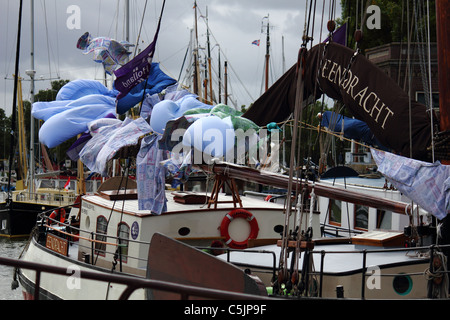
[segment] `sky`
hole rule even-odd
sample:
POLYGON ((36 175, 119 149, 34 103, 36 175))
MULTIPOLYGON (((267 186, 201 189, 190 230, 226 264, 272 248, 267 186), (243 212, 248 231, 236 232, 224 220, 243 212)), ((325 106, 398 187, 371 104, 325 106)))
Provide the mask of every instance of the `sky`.
MULTIPOLYGON (((206 20, 210 30, 210 42, 214 79, 214 89, 216 93, 219 51, 223 69, 224 60, 228 61, 228 84, 231 106, 251 105, 264 91, 263 80, 266 49, 266 27, 268 22, 270 33, 270 85, 296 62, 298 51, 301 45, 305 21, 306 0, 197 0, 197 24, 200 53, 204 58, 206 54, 206 20), (253 40, 260 40, 260 46, 252 45, 253 40)), ((93 54, 84 55, 76 46, 79 37, 89 31, 93 37, 109 37, 120 41, 125 40, 125 0, 34 0, 35 22, 35 46, 34 50, 36 78, 36 92, 50 88, 50 81, 57 80, 95 79, 104 82, 103 65, 93 62, 93 54), (74 6, 80 11, 72 11, 74 6)), ((184 58, 190 42, 195 20, 194 0, 166 0, 154 61, 160 63, 162 70, 173 78, 183 80, 187 66, 182 69, 184 58)), ((0 73, 0 107, 5 109, 7 115, 11 114, 19 0, 2 0, 2 8, 0 15, 0 73)), ((153 39, 163 0, 148 0, 144 11, 146 0, 130 0, 130 42, 136 43, 142 19, 143 20, 138 49, 145 49, 153 39)), ((30 10, 31 0, 24 0, 19 74, 23 79, 23 100, 30 100, 30 79, 25 72, 31 69, 30 10)), ((323 41, 327 36, 326 25, 329 15, 329 0, 317 1, 312 45, 323 41)), ((342 14, 337 0, 336 17, 342 14)), ((106 85, 111 86, 111 78, 106 85)))

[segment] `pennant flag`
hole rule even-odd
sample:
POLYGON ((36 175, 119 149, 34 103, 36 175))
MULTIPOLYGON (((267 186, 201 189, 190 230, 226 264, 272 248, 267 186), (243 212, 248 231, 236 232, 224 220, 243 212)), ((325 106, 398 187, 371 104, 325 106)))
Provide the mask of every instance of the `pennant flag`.
POLYGON ((254 40, 252 43, 252 45, 256 45, 259 46, 260 44, 260 40, 254 40))
MULTIPOLYGON (((347 23, 345 23, 337 29, 335 31, 332 35, 332 41, 334 42, 342 45, 345 46, 347 45, 347 23)), ((325 42, 329 41, 329 36, 328 38, 322 43, 327 43, 325 42)))
POLYGON ((64 190, 67 191, 70 189, 70 175, 65 185, 64 186, 64 190))
POLYGON ((134 58, 126 64, 119 69, 113 72, 117 78, 114 84, 115 88, 119 91, 119 95, 117 96, 117 100, 119 100, 127 95, 134 87, 140 83, 145 81, 149 76, 156 45, 161 23, 162 15, 164 9, 165 1, 164 1, 162 6, 161 13, 158 24, 156 32, 152 43, 144 50, 134 58))

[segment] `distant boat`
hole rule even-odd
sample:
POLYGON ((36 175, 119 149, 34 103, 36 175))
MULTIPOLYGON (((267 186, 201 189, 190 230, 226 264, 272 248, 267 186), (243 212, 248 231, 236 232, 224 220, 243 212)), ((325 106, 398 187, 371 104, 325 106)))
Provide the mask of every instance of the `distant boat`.
MULTIPOLYGON (((17 162, 19 163, 21 176, 12 178, 15 172, 13 166, 15 139, 14 133, 11 136, 11 148, 10 153, 8 178, 1 178, 2 189, 6 190, 6 196, 0 203, 0 237, 28 237, 36 223, 37 216, 40 212, 57 208, 62 206, 66 206, 74 203, 76 198, 74 190, 64 190, 61 185, 54 188, 39 188, 35 190, 34 182, 35 184, 34 167, 29 168, 31 177, 28 183, 28 189, 24 186, 24 182, 27 178, 26 148, 24 123, 22 91, 21 79, 18 75, 22 20, 22 0, 21 2, 18 23, 18 32, 16 56, 16 66, 14 78, 13 106, 12 113, 12 132, 18 131, 19 158, 17 162), (16 122, 16 114, 18 118, 16 122)), ((32 69, 34 69, 34 49, 32 46, 32 69)), ((31 21, 33 21, 34 15, 34 5, 32 5, 32 17, 31 21)), ((32 86, 34 87, 34 75, 32 70, 32 86)), ((30 165, 34 162, 30 160, 30 165)), ((34 39, 31 39, 33 45, 34 39)))

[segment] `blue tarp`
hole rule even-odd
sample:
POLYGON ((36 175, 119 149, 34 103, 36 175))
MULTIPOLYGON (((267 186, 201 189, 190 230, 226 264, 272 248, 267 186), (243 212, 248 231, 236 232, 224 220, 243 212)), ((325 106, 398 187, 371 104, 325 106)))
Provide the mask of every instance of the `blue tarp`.
POLYGON ((64 110, 46 119, 39 132, 39 140, 49 148, 53 148, 71 138, 88 130, 88 123, 94 120, 102 118, 115 111, 115 98, 110 97, 96 94, 98 95, 90 95, 67 103, 67 105, 63 108, 64 110))
POLYGON ((331 111, 325 111, 322 115, 321 125, 328 128, 331 131, 338 133, 342 132, 342 126, 344 126, 344 137, 356 140, 361 141, 371 146, 375 146, 381 149, 386 150, 379 141, 374 135, 366 123, 360 120, 355 119, 343 116, 344 115, 337 114, 331 111))
POLYGON ((117 112, 119 114, 123 114, 142 101, 144 96, 144 88, 145 90, 145 95, 150 95, 161 92, 163 90, 167 87, 176 83, 177 81, 164 73, 160 68, 158 63, 152 63, 150 74, 147 81, 143 81, 131 90, 126 96, 119 100, 118 99, 117 112))
POLYGON ((40 141, 50 148, 55 147, 71 138, 88 130, 88 123, 95 120, 100 119, 116 111, 120 114, 124 113, 139 103, 142 99, 145 87, 145 94, 152 94, 159 93, 167 87, 176 83, 176 81, 165 74, 160 70, 158 63, 153 63, 151 72, 148 81, 142 83, 134 88, 129 94, 119 101, 115 100, 118 94, 118 90, 110 90, 98 81, 90 80, 78 80, 72 81, 61 88, 57 96, 56 101, 46 102, 37 102, 33 104, 32 111, 32 117, 45 121, 39 132, 39 137, 40 141))
POLYGON ((450 211, 450 166, 442 164, 438 161, 434 163, 430 163, 404 157, 387 152, 371 150, 372 155, 378 167, 378 171, 382 173, 396 188, 414 202, 433 215, 437 218, 441 220, 447 216, 450 211))

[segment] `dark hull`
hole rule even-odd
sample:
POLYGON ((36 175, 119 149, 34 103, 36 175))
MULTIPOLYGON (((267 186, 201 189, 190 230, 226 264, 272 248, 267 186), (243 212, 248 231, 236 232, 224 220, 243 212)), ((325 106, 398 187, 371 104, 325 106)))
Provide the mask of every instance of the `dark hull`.
POLYGON ((20 237, 29 235, 36 224, 37 215, 42 212, 56 207, 49 205, 44 205, 37 203, 13 202, 8 206, 5 202, 0 204, 0 237, 20 237))

